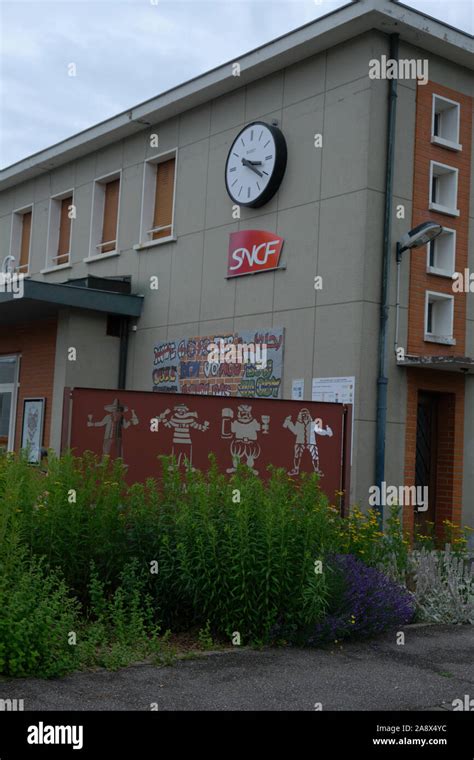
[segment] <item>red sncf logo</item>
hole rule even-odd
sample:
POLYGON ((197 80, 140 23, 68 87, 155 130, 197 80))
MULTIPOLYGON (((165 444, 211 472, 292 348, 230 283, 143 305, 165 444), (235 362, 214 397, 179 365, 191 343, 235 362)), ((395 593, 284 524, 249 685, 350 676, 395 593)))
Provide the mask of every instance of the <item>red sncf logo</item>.
POLYGON ((284 239, 276 234, 259 230, 247 230, 229 234, 228 267, 227 276, 230 277, 277 268, 279 261, 284 239))

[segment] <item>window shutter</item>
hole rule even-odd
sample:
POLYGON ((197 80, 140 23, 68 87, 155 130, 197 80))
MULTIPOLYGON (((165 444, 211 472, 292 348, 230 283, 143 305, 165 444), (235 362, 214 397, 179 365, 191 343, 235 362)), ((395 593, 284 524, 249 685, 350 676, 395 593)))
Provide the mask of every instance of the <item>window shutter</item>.
POLYGON ((69 261, 71 228, 71 220, 69 217, 69 208, 72 204, 73 200, 72 196, 62 200, 61 204, 60 217, 59 238, 57 255, 56 259, 56 263, 59 264, 67 263, 69 261))
POLYGON ((118 208, 120 184, 120 178, 106 183, 105 191, 103 223, 102 238, 101 242, 107 244, 100 247, 101 253, 115 250, 116 246, 118 212, 118 208))
POLYGON ((32 212, 30 211, 22 214, 22 231, 21 235, 20 258, 19 267, 20 271, 27 271, 29 263, 29 254, 30 248, 31 230, 32 212))
POLYGON ((157 239, 168 236, 172 233, 173 210, 174 184, 175 168, 175 157, 156 165, 156 178, 155 201, 153 221, 153 228, 159 227, 163 227, 163 229, 152 233, 152 238, 157 239))

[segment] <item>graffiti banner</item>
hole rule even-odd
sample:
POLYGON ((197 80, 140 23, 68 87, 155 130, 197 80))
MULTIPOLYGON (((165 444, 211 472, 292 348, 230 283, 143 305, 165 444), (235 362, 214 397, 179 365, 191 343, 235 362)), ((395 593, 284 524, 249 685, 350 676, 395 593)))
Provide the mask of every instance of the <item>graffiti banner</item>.
POLYGON ((179 465, 205 470, 209 467, 209 453, 213 453, 222 472, 233 474, 239 464, 249 466, 258 477, 267 478, 269 464, 283 468, 291 477, 303 472, 317 471, 321 477, 321 487, 334 504, 341 504, 339 492, 348 492, 350 471, 351 407, 344 404, 300 401, 223 398, 212 396, 158 394, 151 392, 84 389, 66 389, 62 449, 72 448, 77 455, 89 450, 99 455, 122 458, 127 466, 130 483, 159 475, 158 456, 173 454, 179 465))
POLYGON ((283 328, 266 329, 184 338, 164 342, 155 346, 154 351, 152 378, 152 391, 168 393, 190 393, 200 395, 232 396, 256 398, 281 398, 283 364, 284 332, 283 328), (219 348, 213 357, 212 346, 219 348))

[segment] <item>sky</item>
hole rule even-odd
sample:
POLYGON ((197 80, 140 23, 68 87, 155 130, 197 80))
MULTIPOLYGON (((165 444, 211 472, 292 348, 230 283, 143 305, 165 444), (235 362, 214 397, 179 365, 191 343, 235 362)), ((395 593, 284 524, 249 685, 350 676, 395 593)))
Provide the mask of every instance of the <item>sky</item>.
MULTIPOLYGON (((1 85, 0 166, 5 167, 225 62, 235 59, 240 55, 345 4, 343 0, 123 0, 0 0, 0 79, 1 85)), ((406 4, 473 34, 473 0, 404 0, 406 4)))

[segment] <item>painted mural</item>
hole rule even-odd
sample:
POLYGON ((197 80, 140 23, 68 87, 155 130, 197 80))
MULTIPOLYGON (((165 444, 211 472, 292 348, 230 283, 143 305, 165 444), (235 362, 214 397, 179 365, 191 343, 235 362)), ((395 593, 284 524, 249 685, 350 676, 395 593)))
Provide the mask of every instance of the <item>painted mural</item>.
POLYGON ((157 344, 154 349, 152 380, 152 390, 156 392, 169 393, 187 393, 201 395, 232 396, 252 398, 271 399, 281 398, 283 363, 284 337, 284 328, 267 329, 182 338, 157 344), (238 348, 243 346, 255 346, 257 356, 260 349, 264 349, 265 362, 249 360, 238 348), (211 349, 213 345, 222 346, 221 356, 213 359, 211 349), (235 349, 232 361, 227 361, 231 349, 235 349))

